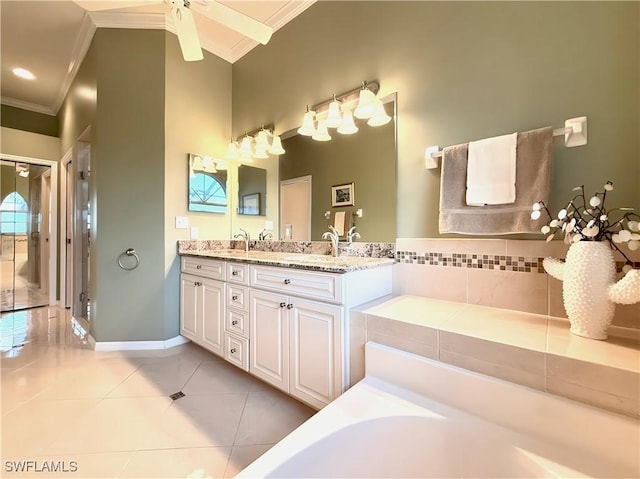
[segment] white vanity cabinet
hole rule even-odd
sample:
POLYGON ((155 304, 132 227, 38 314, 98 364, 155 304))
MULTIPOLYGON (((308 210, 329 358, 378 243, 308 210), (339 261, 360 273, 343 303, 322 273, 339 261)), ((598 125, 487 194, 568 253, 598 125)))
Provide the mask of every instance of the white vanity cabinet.
POLYGON ((180 279, 180 333, 214 353, 222 355, 224 340, 224 321, 225 283, 217 279, 212 279, 211 276, 224 278, 222 269, 224 262, 203 260, 196 262, 191 258, 183 258, 182 265, 183 274, 180 279))
POLYGON ((253 265, 250 269, 250 328, 251 346, 249 371, 256 376, 313 406, 321 408, 341 394, 347 386, 348 370, 348 323, 345 319, 349 308, 369 300, 368 296, 378 297, 391 293, 391 268, 379 268, 342 274, 253 265))
POLYGON ((227 262, 226 267, 227 284, 226 289, 226 301, 224 329, 225 346, 224 351, 224 358, 244 370, 249 372, 249 295, 248 278, 249 266, 243 263, 227 262))

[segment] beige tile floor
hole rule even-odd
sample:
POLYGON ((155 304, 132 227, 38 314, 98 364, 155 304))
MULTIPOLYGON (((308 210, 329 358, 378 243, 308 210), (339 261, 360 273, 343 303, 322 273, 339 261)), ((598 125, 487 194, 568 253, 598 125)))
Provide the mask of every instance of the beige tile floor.
POLYGON ((1 477, 156 478, 203 478, 232 477, 238 472, 316 412, 193 344, 188 344, 162 351, 114 352, 94 352, 88 345, 86 339, 65 310, 45 307, 2 315, 0 320, 1 380, 1 477), (42 469, 52 462, 70 469, 75 466, 76 472, 41 473, 42 469), (10 472, 10 468, 25 460, 36 461, 28 473, 10 472), (168 395, 183 390, 185 397, 173 401, 168 395))

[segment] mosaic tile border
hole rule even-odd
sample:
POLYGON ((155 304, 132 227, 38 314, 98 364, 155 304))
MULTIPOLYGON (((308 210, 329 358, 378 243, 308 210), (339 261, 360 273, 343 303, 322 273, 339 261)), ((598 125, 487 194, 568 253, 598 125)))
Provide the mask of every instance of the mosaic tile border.
MULTIPOLYGON (((396 260, 401 263, 436 266, 481 269, 516 272, 535 273, 546 273, 543 266, 543 257, 531 257, 519 256, 480 254, 452 253, 403 251, 396 251, 396 260)), ((616 264, 616 271, 620 273, 625 263, 618 261, 616 264)), ((634 268, 640 268, 640 262, 634 262, 634 268)))

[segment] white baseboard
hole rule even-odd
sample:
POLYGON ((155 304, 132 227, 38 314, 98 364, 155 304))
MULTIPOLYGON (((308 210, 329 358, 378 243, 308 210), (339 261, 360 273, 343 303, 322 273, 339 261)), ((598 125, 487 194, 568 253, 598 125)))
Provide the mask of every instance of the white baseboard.
POLYGON ((178 336, 162 341, 114 341, 94 342, 94 351, 110 351, 133 350, 159 350, 171 348, 191 341, 182 336, 178 335, 178 336))

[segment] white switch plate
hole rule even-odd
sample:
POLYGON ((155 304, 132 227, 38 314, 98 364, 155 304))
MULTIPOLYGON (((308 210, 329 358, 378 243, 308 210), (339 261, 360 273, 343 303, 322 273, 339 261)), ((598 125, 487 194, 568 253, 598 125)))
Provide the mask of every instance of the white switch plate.
POLYGON ((188 229, 189 225, 188 217, 184 216, 176 216, 175 219, 175 228, 178 229, 188 229))
POLYGON ((266 220, 265 223, 264 229, 270 231, 272 231, 274 227, 273 222, 274 221, 266 220))
POLYGON ((190 239, 193 240, 197 240, 198 238, 199 231, 198 227, 191 227, 190 232, 190 239))

